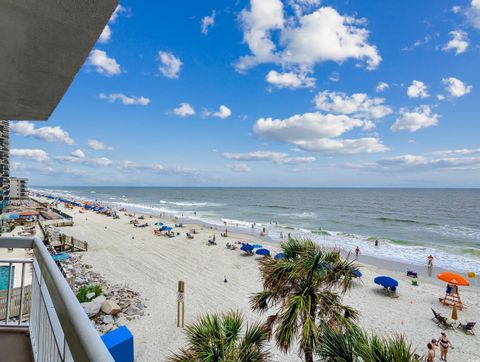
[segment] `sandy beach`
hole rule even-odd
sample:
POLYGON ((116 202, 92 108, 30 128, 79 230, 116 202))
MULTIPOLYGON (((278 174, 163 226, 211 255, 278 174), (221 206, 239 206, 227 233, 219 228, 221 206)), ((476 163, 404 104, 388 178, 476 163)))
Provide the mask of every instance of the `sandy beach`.
MULTIPOLYGON (((180 235, 173 238, 153 235, 153 223, 161 219, 148 217, 144 220, 152 226, 136 229, 130 222, 130 218, 120 212, 117 220, 89 211, 79 214, 79 209, 69 210, 60 208, 74 217, 74 227, 63 227, 61 232, 89 242, 89 252, 83 253, 83 260, 110 281, 125 285, 140 293, 147 307, 144 317, 125 323, 134 335, 136 361, 161 361, 184 345, 185 339, 181 329, 176 326, 176 294, 177 282, 182 279, 185 283, 185 322, 189 323, 205 312, 225 312, 233 309, 241 311, 249 321, 261 320, 265 317, 251 311, 249 307, 249 296, 262 289, 257 266, 260 256, 249 256, 238 250, 230 250, 225 247, 225 242, 245 241, 262 244, 274 252, 280 245, 263 240, 257 234, 234 234, 234 226, 229 228, 229 238, 220 237, 220 232, 201 225, 186 225, 182 228, 174 228, 180 235), (194 227, 199 232, 192 241, 187 238, 185 233, 194 227), (208 246, 207 240, 216 233, 217 246, 208 246)), ((410 278, 406 276, 406 270, 400 272, 362 262, 361 269, 363 275, 345 296, 344 301, 360 311, 360 325, 365 328, 382 336, 400 334, 407 336, 419 355, 425 354, 427 341, 439 337, 441 330, 432 320, 432 308, 447 316, 451 316, 451 308, 441 304, 437 299, 444 295, 445 283, 421 274, 418 279, 419 286, 412 286, 410 278), (372 282, 376 275, 390 275, 399 281, 398 298, 390 298, 383 293, 383 289, 372 282)), ((446 331, 454 348, 449 353, 449 361, 467 361, 480 360, 480 344, 477 336, 465 335, 460 329, 446 331)), ((480 314, 480 290, 476 287, 462 287, 461 294, 465 307, 459 314, 459 322, 478 321, 480 314)), ((272 352, 276 361, 300 361, 296 349, 287 355, 279 353, 272 344, 272 352)), ((175 221, 168 219, 163 221, 172 226, 175 221)))

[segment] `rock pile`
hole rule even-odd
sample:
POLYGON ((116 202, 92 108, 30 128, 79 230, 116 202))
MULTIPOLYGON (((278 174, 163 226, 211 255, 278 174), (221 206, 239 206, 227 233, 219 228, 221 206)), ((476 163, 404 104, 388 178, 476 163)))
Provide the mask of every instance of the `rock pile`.
POLYGON ((87 293, 88 302, 81 303, 86 313, 90 318, 95 327, 100 334, 106 333, 131 320, 139 318, 144 315, 146 306, 143 303, 138 293, 127 287, 111 283, 102 276, 92 270, 92 266, 82 263, 81 256, 74 255, 69 259, 62 261, 62 265, 67 274, 67 280, 70 280, 70 284, 74 292, 77 293, 78 289, 85 285, 97 285, 101 286, 103 294, 95 298, 95 293, 87 293))

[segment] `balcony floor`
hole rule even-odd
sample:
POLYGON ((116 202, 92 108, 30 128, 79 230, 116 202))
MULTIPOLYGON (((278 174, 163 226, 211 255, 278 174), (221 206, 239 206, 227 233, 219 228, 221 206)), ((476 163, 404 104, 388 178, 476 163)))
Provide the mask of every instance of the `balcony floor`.
POLYGON ((34 361, 29 337, 27 333, 23 331, 0 330, 0 362, 32 362, 34 361))

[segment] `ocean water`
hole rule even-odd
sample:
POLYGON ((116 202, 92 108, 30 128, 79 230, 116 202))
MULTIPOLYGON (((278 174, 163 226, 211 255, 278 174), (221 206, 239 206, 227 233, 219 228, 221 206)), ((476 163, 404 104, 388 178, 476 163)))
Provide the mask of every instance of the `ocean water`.
POLYGON ((144 187, 69 187, 47 188, 37 187, 36 190, 60 195, 104 202, 114 207, 121 207, 153 214, 165 212, 215 225, 222 225, 227 220, 230 229, 239 228, 251 233, 251 225, 254 221, 258 227, 266 227, 272 240, 280 240, 280 233, 290 233, 295 236, 313 239, 321 245, 341 247, 351 251, 358 245, 365 255, 417 265, 425 265, 427 255, 432 254, 435 258, 435 265, 455 270, 480 272, 480 189, 356 189, 334 188, 186 188, 144 187), (380 247, 374 247, 374 239, 380 240, 380 247))

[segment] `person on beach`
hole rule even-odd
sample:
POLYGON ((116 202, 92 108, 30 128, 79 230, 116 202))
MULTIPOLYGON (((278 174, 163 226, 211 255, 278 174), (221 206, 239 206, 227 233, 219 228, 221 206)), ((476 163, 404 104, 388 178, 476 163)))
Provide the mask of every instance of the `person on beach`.
POLYGON ((443 361, 447 361, 447 355, 449 346, 450 347, 454 348, 453 347, 448 339, 448 338, 445 332, 441 332, 441 334, 437 342, 437 346, 438 344, 440 348, 440 360, 443 361))
POLYGON ((428 343, 427 346, 428 349, 426 361, 429 362, 435 362, 435 350, 433 345, 431 344, 433 343, 428 343))
POLYGON ((430 255, 427 257, 428 267, 431 268, 433 267, 433 261, 434 257, 431 255, 430 255))
POLYGON ((375 246, 377 247, 379 244, 379 242, 377 238, 375 241, 375 246))
POLYGON ((360 253, 360 249, 358 245, 355 250, 356 259, 358 259, 360 253))

